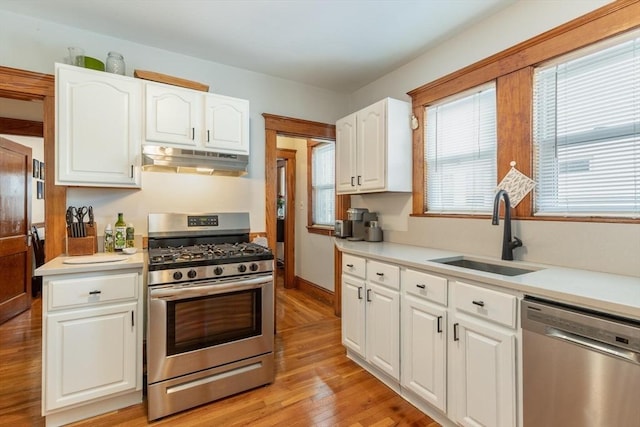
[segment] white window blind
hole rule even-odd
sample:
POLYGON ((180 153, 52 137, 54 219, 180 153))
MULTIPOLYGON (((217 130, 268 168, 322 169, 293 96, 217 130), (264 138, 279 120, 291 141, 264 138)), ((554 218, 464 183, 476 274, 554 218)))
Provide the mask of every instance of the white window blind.
POLYGON ((312 212, 313 210, 312 219, 314 225, 334 226, 335 222, 335 143, 323 143, 312 146, 312 212))
POLYGON ((491 212, 497 179, 496 158, 496 95, 494 83, 476 89, 459 97, 426 108, 425 145, 425 179, 426 202, 425 211, 433 213, 451 213, 486 214, 491 212))
POLYGON ((587 216, 621 216, 638 217, 640 213, 640 39, 637 31, 633 38, 611 41, 590 50, 559 59, 552 64, 539 67, 534 74, 534 167, 537 184, 535 195, 535 215, 587 216))

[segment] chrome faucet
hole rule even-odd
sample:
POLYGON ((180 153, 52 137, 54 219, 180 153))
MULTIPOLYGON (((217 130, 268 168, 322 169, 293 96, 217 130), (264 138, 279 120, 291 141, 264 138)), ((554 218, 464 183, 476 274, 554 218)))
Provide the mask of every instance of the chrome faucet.
POLYGON ((505 190, 501 189, 496 193, 494 201, 494 206, 492 218, 492 225, 499 225, 499 203, 502 196, 504 200, 505 211, 504 216, 504 228, 502 250, 502 260, 513 260, 513 249, 520 247, 524 244, 522 242, 518 237, 514 236, 512 241, 511 230, 511 209, 510 200, 508 194, 505 190))

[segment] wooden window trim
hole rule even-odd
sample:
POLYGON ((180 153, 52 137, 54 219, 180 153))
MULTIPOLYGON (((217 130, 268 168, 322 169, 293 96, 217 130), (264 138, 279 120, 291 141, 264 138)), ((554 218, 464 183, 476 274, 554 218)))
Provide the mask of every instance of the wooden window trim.
POLYGON ((312 149, 317 145, 324 143, 324 142, 307 139, 307 217, 307 224, 306 228, 309 233, 329 236, 333 236, 334 226, 317 225, 313 223, 313 206, 312 171, 312 149))
MULTIPOLYGON (((532 77, 534 67, 550 59, 576 50, 600 41, 640 27, 640 0, 618 0, 535 37, 413 90, 407 93, 411 96, 413 112, 421 126, 413 132, 413 216, 422 217, 434 216, 443 217, 442 215, 424 213, 424 108, 441 99, 494 80, 497 86, 498 132, 498 174, 499 180, 508 172, 510 160, 515 160, 520 171, 531 177, 533 170, 532 135, 532 77)), ((639 219, 599 217, 577 217, 533 216, 532 197, 530 193, 515 209, 514 218, 541 221, 596 222, 639 223, 639 219)), ((469 215, 447 215, 447 217, 463 218, 469 215)))

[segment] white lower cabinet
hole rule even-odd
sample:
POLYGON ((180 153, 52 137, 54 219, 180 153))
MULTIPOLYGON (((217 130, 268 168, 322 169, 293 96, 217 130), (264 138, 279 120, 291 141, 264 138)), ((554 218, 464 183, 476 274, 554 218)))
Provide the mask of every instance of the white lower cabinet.
POLYGON ((452 286, 454 312, 451 320, 452 337, 449 348, 452 405, 449 413, 459 425, 471 427, 485 426, 490 427, 510 427, 518 425, 517 409, 516 320, 517 300, 516 296, 456 281, 452 286))
POLYGON ((447 342, 447 313, 446 306, 439 304, 446 304, 447 280, 443 278, 411 270, 402 270, 401 280, 403 292, 402 307, 402 351, 401 355, 402 375, 402 386, 410 390, 422 399, 440 410, 446 413, 447 371, 447 360, 446 356, 447 342))
POLYGON ((47 391, 46 409, 51 410, 97 398, 136 387, 136 372, 135 359, 129 355, 136 355, 136 332, 134 319, 137 315, 137 302, 122 304, 84 310, 64 311, 50 315, 47 319, 47 329, 48 355, 45 366, 47 391))
POLYGON ((509 427, 516 426, 516 377, 515 354, 515 331, 507 332, 468 318, 454 316, 452 320, 453 324, 453 340, 449 357, 452 376, 452 413, 457 423, 463 426, 474 427, 480 426, 509 427))
POLYGON ((45 276, 43 284, 43 348, 42 367, 43 371, 42 408, 48 426, 62 425, 141 402, 142 398, 142 273, 141 269, 75 273, 45 276))
POLYGON ((363 297, 365 290, 365 282, 343 273, 342 278, 342 344, 361 357, 366 359, 365 334, 365 301, 363 297))
POLYGON ((343 253, 342 273, 342 341, 351 357, 397 392, 444 426, 487 427, 516 427, 520 425, 518 414, 517 345, 518 330, 517 313, 517 296, 494 289, 490 285, 466 283, 455 279, 343 253))
POLYGON ((395 290, 369 282, 367 282, 366 321, 366 353, 368 361, 394 379, 399 380, 400 376, 399 345, 399 321, 400 303, 399 292, 395 290))
POLYGON ((400 355, 399 320, 400 314, 399 267, 366 259, 366 269, 364 259, 344 254, 343 259, 342 292, 342 343, 348 349, 350 354, 356 356, 390 378, 396 381, 400 380, 400 355))

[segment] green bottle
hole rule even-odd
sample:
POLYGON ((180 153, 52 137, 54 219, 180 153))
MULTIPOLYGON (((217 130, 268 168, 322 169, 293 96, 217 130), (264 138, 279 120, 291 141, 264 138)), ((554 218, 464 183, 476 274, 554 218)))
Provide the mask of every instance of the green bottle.
POLYGON ((127 226, 126 231, 126 247, 129 248, 133 248, 135 247, 135 243, 134 238, 135 230, 133 224, 129 223, 127 226))
POLYGON ((118 219, 115 224, 114 237, 114 247, 116 251, 122 251, 126 246, 126 230, 127 226, 123 218, 123 213, 118 213, 118 219))

